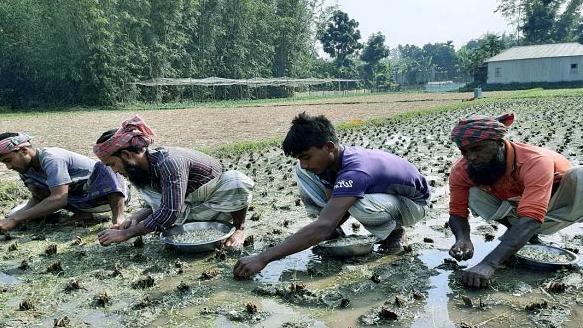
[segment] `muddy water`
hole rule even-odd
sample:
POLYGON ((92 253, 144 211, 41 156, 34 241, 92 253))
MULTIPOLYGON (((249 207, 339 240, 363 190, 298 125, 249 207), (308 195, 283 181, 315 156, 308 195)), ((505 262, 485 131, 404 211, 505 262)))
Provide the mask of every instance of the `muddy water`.
MULTIPOLYGON (((536 272, 512 265, 497 272, 491 288, 484 290, 467 290, 460 285, 461 268, 476 264, 498 243, 497 239, 486 241, 485 234, 500 236, 506 228, 475 218, 471 218, 472 236, 476 251, 473 260, 459 263, 444 263, 454 238, 444 224, 447 220, 447 171, 459 154, 449 141, 449 131, 457 117, 470 113, 498 114, 510 110, 518 112, 518 118, 511 131, 511 138, 557 149, 575 163, 583 157, 582 102, 574 98, 508 101, 485 104, 479 102, 466 109, 411 118, 404 121, 340 133, 344 143, 386 149, 411 160, 429 180, 433 191, 432 207, 427 220, 407 230, 407 238, 414 251, 398 256, 374 253, 356 258, 340 259, 324 257, 307 250, 270 264, 249 282, 232 280, 232 268, 239 256, 257 253, 282 240, 309 222, 301 205, 291 171, 293 161, 284 157, 279 149, 273 148, 222 158, 226 166, 244 171, 256 181, 253 209, 249 213, 247 234, 254 236, 254 244, 240 252, 187 256, 167 250, 154 235, 145 238, 145 247, 136 247, 130 242, 105 248, 96 243, 95 234, 108 225, 32 224, 27 230, 15 230, 7 240, 1 236, 0 281, 0 327, 50 326, 55 319, 69 318, 70 326, 231 327, 352 327, 371 325, 401 327, 452 327, 461 325, 479 327, 577 327, 583 316, 583 277, 579 271, 555 272, 536 272), (399 318, 395 321, 379 320, 378 312, 381 307, 387 308, 399 318), (26 298, 34 301, 35 309, 24 311, 18 308, 26 298), (547 291, 548 283, 565 284, 564 292, 547 291), (59 260, 63 272, 47 273, 47 268, 59 260), (547 301, 542 309, 526 310, 526 305, 547 301), (45 248, 56 243, 58 250, 55 255, 46 255, 45 248), (136 283, 146 278, 152 279, 153 285, 142 288, 136 283), (77 290, 66 289, 72 280, 78 280, 82 288, 77 290), (27 260, 28 270, 20 269, 23 260, 27 260), (98 301, 104 293, 108 300, 103 304, 98 301), (73 243, 77 236, 81 237, 81 246, 73 243), (17 250, 7 250, 17 241, 17 250), (428 237, 434 242, 423 242, 428 237)), ((577 249, 583 249, 583 230, 579 223, 552 236, 542 236, 545 242, 577 249)), ((348 234, 365 234, 364 228, 354 231, 351 220, 342 227, 348 234)), ((0 207, 6 212, 10 204, 2 203, 0 207)))

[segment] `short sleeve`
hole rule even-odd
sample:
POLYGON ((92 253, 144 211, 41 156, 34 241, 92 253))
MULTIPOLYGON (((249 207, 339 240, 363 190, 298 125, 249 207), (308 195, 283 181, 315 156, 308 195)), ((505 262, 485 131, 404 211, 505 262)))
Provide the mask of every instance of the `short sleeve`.
POLYGON ((365 194, 370 182, 370 178, 369 175, 361 171, 346 171, 339 175, 335 181, 332 193, 332 197, 345 197, 350 196, 360 198, 364 197, 365 194))
POLYGON ((464 166, 465 166, 463 161, 459 159, 452 167, 450 171, 449 182, 450 199, 449 204, 449 214, 460 217, 467 218, 469 214, 469 190, 473 185, 470 181, 464 166))
POLYGON ((517 214, 521 217, 529 217, 537 220, 542 223, 547 212, 549 202, 551 197, 554 178, 554 163, 551 158, 543 157, 532 160, 524 164, 520 172, 520 176, 524 187, 524 191, 518 205, 517 214))
POLYGON ((68 171, 68 166, 66 160, 58 157, 48 155, 50 156, 44 156, 41 161, 41 166, 47 178, 47 184, 49 188, 53 188, 59 186, 72 183, 72 180, 68 171))

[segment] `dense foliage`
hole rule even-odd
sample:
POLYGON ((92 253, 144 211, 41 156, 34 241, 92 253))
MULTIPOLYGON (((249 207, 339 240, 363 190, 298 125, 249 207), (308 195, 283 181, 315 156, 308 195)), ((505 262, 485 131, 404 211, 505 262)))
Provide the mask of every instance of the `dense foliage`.
POLYGON ((0 105, 15 107, 87 105, 114 105, 137 102, 168 102, 185 100, 228 99, 289 96, 293 90, 283 87, 253 89, 242 86, 202 87, 138 87, 133 82, 158 78, 204 78, 214 76, 226 78, 281 77, 332 77, 357 79, 363 82, 349 85, 377 90, 395 90, 400 85, 418 85, 431 81, 483 82, 486 78, 483 61, 514 45, 583 41, 582 0, 499 0, 499 11, 516 30, 509 35, 486 34, 456 50, 450 40, 421 46, 405 44, 390 50, 386 44, 387 37, 379 32, 369 36, 366 42, 362 42, 358 22, 335 7, 325 7, 322 0, 19 0, 0 2, 0 105), (329 58, 322 58, 317 51, 319 45, 329 58))
MULTIPOLYGON (((202 78, 213 76, 228 78, 244 78, 278 76, 303 77, 312 76, 311 67, 315 60, 314 46, 316 31, 315 21, 320 1, 315 0, 27 0, 0 1, 0 104, 16 106, 85 104, 112 105, 125 101, 170 100, 180 95, 201 98, 210 97, 208 88, 137 88, 130 82, 162 77, 183 77, 202 78)), ((229 98, 246 91, 239 87, 214 90, 216 98, 229 98)))

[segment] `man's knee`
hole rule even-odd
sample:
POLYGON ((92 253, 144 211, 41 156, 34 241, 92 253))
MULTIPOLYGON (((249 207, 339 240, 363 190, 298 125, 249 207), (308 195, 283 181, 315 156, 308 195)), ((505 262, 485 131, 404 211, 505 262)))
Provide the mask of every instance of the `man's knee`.
POLYGON ((578 166, 570 169, 563 174, 562 181, 572 181, 575 183, 579 184, 583 183, 583 166, 578 166))

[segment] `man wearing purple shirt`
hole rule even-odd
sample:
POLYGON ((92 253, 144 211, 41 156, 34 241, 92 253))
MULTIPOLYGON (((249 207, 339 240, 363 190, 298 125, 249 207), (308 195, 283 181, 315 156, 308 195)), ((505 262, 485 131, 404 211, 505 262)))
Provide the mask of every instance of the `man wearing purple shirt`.
POLYGON ((240 258, 234 269, 234 277, 245 278, 260 271, 269 263, 313 246, 330 237, 341 224, 351 215, 357 220, 371 233, 381 241, 381 247, 390 252, 401 250, 404 233, 403 226, 410 226, 424 218, 430 195, 427 182, 414 165, 401 157, 379 150, 371 150, 339 144, 334 128, 329 120, 323 116, 313 117, 303 113, 292 121, 292 126, 283 143, 283 149, 286 155, 297 158, 296 174, 301 197, 309 214, 319 216, 316 220, 303 228, 280 244, 257 255, 240 258))

